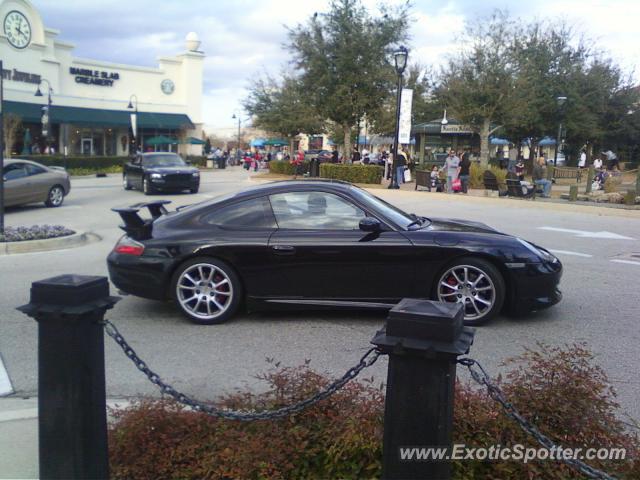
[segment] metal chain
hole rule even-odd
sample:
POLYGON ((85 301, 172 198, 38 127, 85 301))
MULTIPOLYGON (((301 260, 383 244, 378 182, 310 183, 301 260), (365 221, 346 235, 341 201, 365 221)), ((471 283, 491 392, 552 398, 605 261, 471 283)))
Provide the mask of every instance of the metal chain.
POLYGON ((274 410, 256 411, 235 411, 227 409, 221 409, 194 399, 189 396, 179 392, 171 386, 167 384, 140 359, 134 350, 125 340, 113 323, 105 319, 103 323, 106 332, 121 347, 125 354, 135 365, 140 371, 144 373, 151 382, 159 387, 162 393, 172 397, 176 402, 189 407, 196 411, 205 413, 212 416, 233 420, 248 421, 281 418, 297 413, 327 398, 335 393, 356 377, 364 369, 374 364, 382 353, 375 348, 369 349, 361 358, 357 365, 351 368, 341 377, 314 395, 295 404, 282 407, 274 410))
MULTIPOLYGON (((539 431, 538 428, 525 419, 506 398, 503 392, 496 384, 492 382, 491 378, 479 362, 470 358, 461 358, 456 361, 462 365, 467 367, 474 381, 481 385, 485 386, 490 397, 501 405, 507 415, 518 423, 522 430, 534 438, 538 443, 547 448, 550 449, 559 447, 548 437, 539 431)), ((581 461, 576 459, 566 459, 562 458, 561 461, 573 468, 579 471, 589 478, 608 480, 616 480, 616 478, 600 470, 596 469, 581 461)))

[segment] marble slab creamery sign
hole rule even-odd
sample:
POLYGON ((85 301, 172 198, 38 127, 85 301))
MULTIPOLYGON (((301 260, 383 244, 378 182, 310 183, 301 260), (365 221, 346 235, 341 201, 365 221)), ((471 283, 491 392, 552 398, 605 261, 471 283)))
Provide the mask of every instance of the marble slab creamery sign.
POLYGON ((82 84, 104 86, 112 87, 115 80, 119 80, 119 72, 112 72, 88 69, 73 67, 69 67, 69 73, 75 76, 75 82, 82 84))

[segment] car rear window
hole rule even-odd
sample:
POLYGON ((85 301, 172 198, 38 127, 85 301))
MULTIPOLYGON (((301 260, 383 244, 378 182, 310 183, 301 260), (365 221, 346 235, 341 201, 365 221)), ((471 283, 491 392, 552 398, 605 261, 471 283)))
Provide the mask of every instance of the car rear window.
POLYGON ((228 229, 272 229, 276 228, 276 223, 268 201, 265 196, 246 200, 229 205, 220 207, 216 205, 211 206, 216 209, 206 214, 202 217, 202 222, 228 229))

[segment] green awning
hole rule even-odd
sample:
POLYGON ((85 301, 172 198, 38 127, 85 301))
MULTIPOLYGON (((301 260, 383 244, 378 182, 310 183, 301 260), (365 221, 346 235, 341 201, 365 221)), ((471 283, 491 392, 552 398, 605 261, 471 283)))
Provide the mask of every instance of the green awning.
POLYGON ((162 135, 159 136, 155 136, 149 138, 143 141, 147 145, 174 145, 178 143, 177 139, 169 137, 162 135))
POLYGON ((182 143, 186 144, 197 145, 202 145, 206 144, 206 142, 202 140, 195 137, 189 137, 182 143))
POLYGON ((285 146, 289 145, 289 142, 285 140, 279 139, 270 139, 265 142, 264 141, 264 145, 271 146, 285 146))
MULTIPOLYGON (((82 126, 126 127, 130 125, 130 110, 107 110, 62 106, 53 104, 51 108, 50 115, 51 124, 67 123, 82 126)), ((184 114, 142 112, 138 111, 137 124, 138 128, 180 129, 184 128, 191 129, 195 128, 188 116, 184 114)), ((41 108, 44 104, 36 104, 20 102, 4 101, 5 113, 13 113, 21 117, 24 122, 41 122, 41 108)))

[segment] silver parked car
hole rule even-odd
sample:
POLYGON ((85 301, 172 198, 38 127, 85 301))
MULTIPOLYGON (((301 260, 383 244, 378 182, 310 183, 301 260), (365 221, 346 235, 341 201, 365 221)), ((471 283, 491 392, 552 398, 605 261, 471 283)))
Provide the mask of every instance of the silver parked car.
POLYGON ((5 206, 13 206, 39 202, 44 202, 47 207, 58 207, 62 205, 65 197, 70 191, 70 182, 69 175, 62 167, 48 167, 32 161, 19 159, 5 159, 3 172, 5 195, 5 206))

